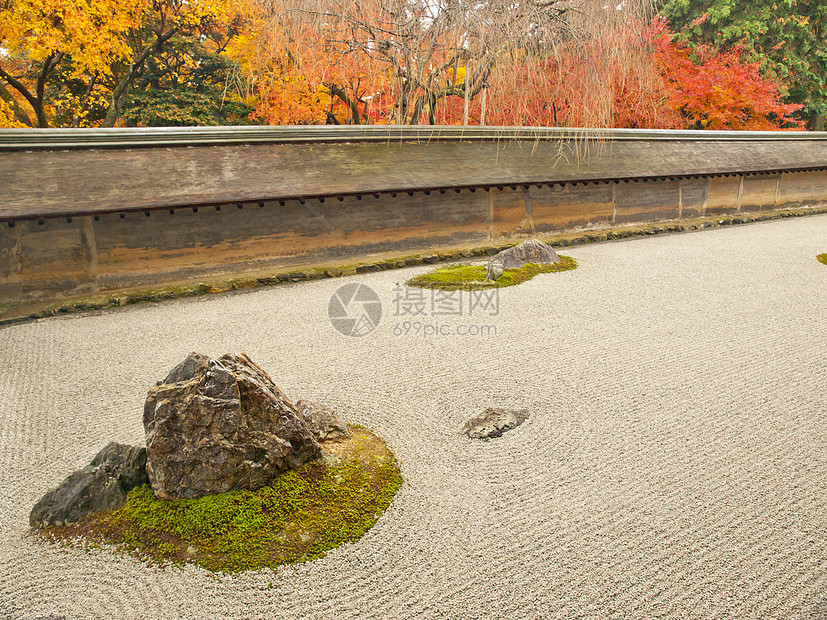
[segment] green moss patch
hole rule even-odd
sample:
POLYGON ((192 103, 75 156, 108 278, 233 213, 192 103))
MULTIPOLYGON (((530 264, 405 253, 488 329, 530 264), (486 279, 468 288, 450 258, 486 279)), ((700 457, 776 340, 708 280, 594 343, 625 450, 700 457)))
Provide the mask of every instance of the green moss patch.
POLYGON ((463 289, 471 290, 506 287, 516 285, 531 279, 538 274, 559 272, 571 270, 577 268, 577 262, 571 257, 559 255, 560 262, 552 265, 527 264, 517 269, 507 269, 499 280, 495 281, 486 280, 485 275, 486 270, 484 266, 458 265, 442 267, 432 272, 412 278, 407 282, 408 286, 449 290, 463 289))
POLYGON ((147 485, 131 490, 124 506, 119 509, 95 514, 78 524, 44 529, 43 534, 56 540, 86 544, 111 543, 125 551, 133 552, 152 564, 180 564, 191 562, 212 571, 233 572, 258 569, 311 560, 344 543, 355 541, 371 528, 388 506, 402 483, 400 471, 392 454, 377 436, 363 428, 351 427, 354 437, 340 443, 324 445, 326 458, 282 475, 269 486, 256 491, 238 490, 191 500, 159 501, 147 485))
POLYGON ((818 261, 826 265, 827 265, 827 253, 823 253, 825 254, 821 254, 816 257, 818 261))

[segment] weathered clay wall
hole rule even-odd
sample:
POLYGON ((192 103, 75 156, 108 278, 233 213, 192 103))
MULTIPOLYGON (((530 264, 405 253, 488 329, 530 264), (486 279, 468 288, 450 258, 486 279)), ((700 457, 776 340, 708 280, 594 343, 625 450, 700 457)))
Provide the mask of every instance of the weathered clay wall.
POLYGON ((378 253, 410 254, 427 248, 469 246, 533 233, 540 235, 579 228, 767 210, 827 202, 827 171, 813 171, 750 176, 558 185, 540 187, 440 191, 370 195, 306 201, 292 200, 247 204, 151 211, 23 221, 0 225, 0 302, 201 279, 220 275, 289 270, 321 264, 355 264, 378 253))
MULTIPOLYGON (((283 137, 283 128, 271 128, 271 142, 211 145, 208 127, 192 130, 195 137, 189 146, 150 146, 130 142, 126 136, 113 135, 107 148, 28 148, 20 141, 43 135, 33 130, 0 130, 0 221, 36 217, 74 216, 188 206, 220 205, 226 202, 306 198, 443 189, 591 181, 819 169, 827 165, 827 136, 804 132, 704 132, 612 131, 610 140, 581 136, 510 139, 498 137, 499 131, 488 127, 480 139, 413 138, 428 129, 408 128, 405 139, 360 140, 357 128, 339 127, 336 132, 342 140, 295 143, 283 137)), ((157 135, 155 130, 143 129, 144 138, 157 135)), ((734 177, 725 177, 723 183, 731 183, 734 177)), ((76 130, 81 138, 88 130, 76 130)), ((658 207, 654 204, 630 209, 658 207)))

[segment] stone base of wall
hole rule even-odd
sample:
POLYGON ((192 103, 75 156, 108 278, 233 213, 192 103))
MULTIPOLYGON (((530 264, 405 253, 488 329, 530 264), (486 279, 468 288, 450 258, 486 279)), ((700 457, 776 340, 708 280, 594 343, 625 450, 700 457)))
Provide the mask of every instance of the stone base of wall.
POLYGON ((803 206, 827 203, 827 171, 691 179, 570 184, 564 185, 434 191, 307 201, 262 202, 257 205, 233 205, 24 221, 0 225, 0 307, 93 294, 111 295, 132 289, 169 287, 183 283, 232 279, 246 273, 255 279, 269 275, 371 263, 393 257, 502 244, 532 236, 549 237, 576 230, 595 230, 647 222, 766 213, 803 206))
POLYGON ((56 290, 50 293, 44 289, 35 297, 23 298, 20 294, 20 282, 9 284, 5 290, 11 299, 0 303, 0 325, 55 316, 60 314, 124 306, 131 304, 235 291, 265 286, 373 272, 404 267, 489 256, 526 238, 537 237, 559 248, 579 244, 617 240, 647 235, 696 231, 723 226, 817 214, 827 214, 827 201, 791 208, 741 210, 701 217, 655 220, 642 223, 592 222, 583 227, 557 231, 551 234, 528 230, 524 233, 517 232, 472 243, 426 245, 417 254, 394 248, 380 253, 366 253, 361 260, 351 260, 353 255, 346 255, 343 260, 324 263, 297 262, 281 268, 245 270, 236 262, 231 263, 231 268, 206 276, 207 269, 190 278, 152 282, 143 285, 114 287, 106 290, 86 282, 67 293, 56 290))

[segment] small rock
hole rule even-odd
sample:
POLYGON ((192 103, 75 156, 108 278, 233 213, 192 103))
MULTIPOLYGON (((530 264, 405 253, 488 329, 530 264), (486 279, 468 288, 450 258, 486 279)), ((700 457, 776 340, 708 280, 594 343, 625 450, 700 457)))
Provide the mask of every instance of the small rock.
POLYGON ((487 264, 486 269, 486 279, 489 280, 496 281, 500 279, 504 273, 503 265, 500 261, 495 258, 491 258, 487 264))
POLYGON ((560 259, 551 246, 539 240, 533 239, 504 250, 498 253, 495 258, 499 260, 502 264, 504 269, 512 269, 519 268, 528 263, 549 265, 559 263, 560 259))
POLYGON ((35 505, 31 511, 29 521, 31 527, 41 528, 66 523, 74 523, 92 512, 117 508, 125 503, 127 493, 134 487, 148 483, 146 468, 146 449, 123 445, 112 442, 100 451, 89 465, 71 474, 56 488, 49 491, 35 505))
POLYGON ((216 282, 207 284, 207 293, 220 293, 227 292, 232 290, 232 286, 230 282, 216 282))
POLYGON ((338 467, 342 465, 342 458, 337 455, 324 453, 323 457, 323 461, 325 466, 330 467, 338 467))
POLYGON ((333 441, 345 439, 351 436, 347 424, 340 419, 337 413, 330 408, 322 404, 310 401, 301 400, 296 403, 297 410, 305 422, 308 428, 318 442, 333 441))
POLYGON ((528 410, 524 409, 518 410, 495 408, 488 408, 479 415, 467 421, 461 431, 471 439, 482 439, 498 437, 521 424, 529 417, 528 410))
POLYGON ((368 264, 366 265, 361 265, 356 267, 356 274, 370 273, 380 271, 380 266, 373 264, 368 264))
POLYGON ((240 280, 235 280, 231 282, 234 289, 240 289, 253 288, 259 286, 259 279, 242 279, 240 280))

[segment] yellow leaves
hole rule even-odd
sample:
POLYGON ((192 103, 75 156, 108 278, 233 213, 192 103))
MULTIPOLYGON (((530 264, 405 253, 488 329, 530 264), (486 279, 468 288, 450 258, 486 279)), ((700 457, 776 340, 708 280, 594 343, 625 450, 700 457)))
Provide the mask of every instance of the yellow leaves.
POLYGON ((465 66, 462 66, 457 69, 456 74, 454 81, 452 85, 456 86, 460 85, 464 83, 467 70, 465 66))
POLYGON ((171 16, 173 24, 184 31, 193 30, 207 23, 226 24, 233 13, 233 5, 231 0, 190 0, 186 2, 177 2, 173 0, 162 0, 160 4, 163 12, 171 16))
POLYGON ((328 88, 321 84, 316 84, 310 81, 306 76, 299 73, 293 68, 285 68, 284 72, 270 81, 267 88, 261 88, 266 95, 259 104, 256 115, 269 124, 285 125, 302 124, 321 124, 326 121, 327 113, 331 106, 331 99, 328 88))
POLYGON ((243 33, 234 36, 226 46, 223 53, 227 58, 236 63, 241 73, 245 75, 251 73, 252 61, 256 56, 255 41, 249 34, 243 33))
POLYGON ((244 33, 235 36, 226 46, 224 52, 227 56, 229 58, 236 61, 249 56, 254 44, 253 38, 249 35, 244 33))
POLYGON ((77 73, 85 72, 107 74, 111 63, 129 54, 130 49, 124 37, 125 32, 136 25, 136 19, 140 21, 147 7, 145 0, 11 0, 0 12, 0 44, 11 52, 26 56, 35 63, 43 62, 52 55, 62 53, 72 57, 77 73))
POLYGON ((8 104, 4 100, 0 98, 0 128, 23 128, 25 125, 16 120, 13 112, 8 104))
POLYGON ((90 121, 90 115, 95 108, 105 109, 108 104, 108 94, 101 88, 96 87, 86 100, 76 93, 66 91, 54 98, 48 108, 50 118, 63 121, 59 124, 66 126, 70 125, 80 127, 87 127, 96 126, 96 122, 90 121))
POLYGON ((150 0, 10 0, 0 8, 0 45, 11 53, 26 57, 33 62, 41 63, 51 56, 62 53, 71 57, 75 74, 110 74, 113 63, 130 58, 134 52, 129 44, 129 35, 146 25, 151 15, 152 26, 166 30, 176 26, 186 31, 206 23, 219 25, 226 23, 230 12, 230 2, 226 0, 190 0, 186 2, 163 0, 154 3, 150 0))

